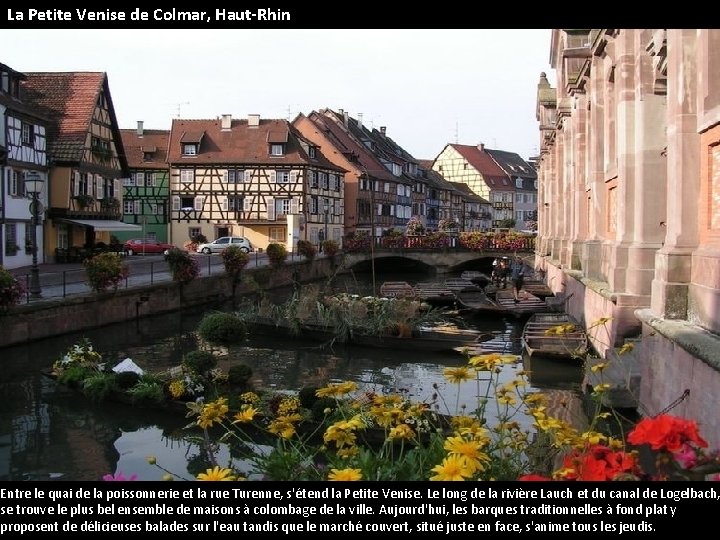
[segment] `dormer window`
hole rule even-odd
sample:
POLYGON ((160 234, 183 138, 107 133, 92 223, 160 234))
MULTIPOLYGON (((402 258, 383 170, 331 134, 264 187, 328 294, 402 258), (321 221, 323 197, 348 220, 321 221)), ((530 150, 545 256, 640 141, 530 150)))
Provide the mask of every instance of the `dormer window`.
POLYGON ((314 159, 316 158, 316 148, 311 146, 308 150, 308 154, 309 158, 314 159))
POLYGON ((398 164, 394 163, 392 165, 392 171, 393 175, 398 176, 400 176, 402 173, 402 166, 398 164))
POLYGON ((184 143, 182 146, 182 155, 190 156, 193 155, 197 155, 198 153, 198 144, 196 143, 184 143))
POLYGON ((521 189, 523 188, 523 182, 522 178, 516 178, 516 188, 521 189))
POLYGON ((282 144, 271 144, 270 147, 270 155, 275 156, 282 156, 285 154, 284 149, 284 145, 282 144))

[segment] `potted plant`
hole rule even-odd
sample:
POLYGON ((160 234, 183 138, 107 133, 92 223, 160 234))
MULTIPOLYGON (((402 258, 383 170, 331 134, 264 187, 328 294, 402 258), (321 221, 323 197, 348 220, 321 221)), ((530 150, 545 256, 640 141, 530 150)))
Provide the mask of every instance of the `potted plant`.
POLYGON ((129 268, 117 253, 105 252, 89 258, 84 261, 86 272, 87 282, 93 291, 100 292, 104 291, 112 287, 116 290, 119 283, 129 275, 129 268))
POLYGON ((198 261, 186 251, 175 248, 170 250, 167 256, 167 261, 174 281, 184 284, 189 283, 199 276, 200 272, 198 261))
POLYGON ((74 197, 78 204, 81 209, 85 209, 89 207, 95 203, 95 198, 88 194, 81 194, 74 197))
POLYGON ((339 245, 337 241, 330 239, 323 241, 323 251, 327 257, 332 257, 338 253, 339 249, 339 245))
POLYGON ((317 251, 315 247, 310 241, 306 240, 299 240, 297 246, 298 253, 304 257, 309 260, 313 260, 316 255, 317 251))
POLYGON ((276 267, 282 266, 287 258, 288 254, 287 250, 284 244, 276 243, 270 243, 267 247, 266 252, 271 266, 276 267))
POLYGON ((0 265, 0 313, 6 312, 10 306, 15 305, 21 302, 26 293, 26 286, 20 281, 9 271, 0 265))

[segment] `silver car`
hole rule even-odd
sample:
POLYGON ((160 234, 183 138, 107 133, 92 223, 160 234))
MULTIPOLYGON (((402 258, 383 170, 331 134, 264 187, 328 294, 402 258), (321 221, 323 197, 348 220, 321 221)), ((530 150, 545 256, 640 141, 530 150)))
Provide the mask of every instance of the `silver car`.
POLYGON ((196 252, 206 254, 219 253, 231 245, 239 247, 241 251, 247 253, 253 250, 252 246, 248 239, 243 237, 227 236, 225 237, 221 237, 211 242, 198 245, 196 252))

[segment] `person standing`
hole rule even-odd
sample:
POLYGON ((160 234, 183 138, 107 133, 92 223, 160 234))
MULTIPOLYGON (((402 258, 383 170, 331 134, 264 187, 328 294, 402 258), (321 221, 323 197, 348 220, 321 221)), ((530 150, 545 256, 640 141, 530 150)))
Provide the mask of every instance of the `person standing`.
POLYGON ((318 233, 319 252, 322 253, 323 251, 323 243, 325 239, 324 231, 321 228, 318 233))
POLYGON ((520 302, 519 294, 523 287, 524 281, 524 264, 520 256, 516 256, 510 266, 510 275, 513 288, 514 303, 516 304, 520 302))

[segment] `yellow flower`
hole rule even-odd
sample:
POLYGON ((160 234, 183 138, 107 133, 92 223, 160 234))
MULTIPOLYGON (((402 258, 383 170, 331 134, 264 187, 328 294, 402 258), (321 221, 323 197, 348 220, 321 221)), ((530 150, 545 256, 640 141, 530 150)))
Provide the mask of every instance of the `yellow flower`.
POLYGON ((450 456, 460 456, 465 459, 465 465, 470 475, 479 470, 484 470, 481 461, 488 461, 489 459, 487 455, 481 451, 483 444, 480 440, 466 440, 461 437, 448 437, 444 444, 444 449, 448 452, 450 456))
POLYGON ((258 414, 258 410, 251 406, 244 406, 242 410, 236 413, 234 419, 234 423, 248 423, 253 421, 254 417, 258 414))
POLYGON ((602 372, 608 366, 608 362, 598 362, 591 367, 591 371, 594 372, 602 372))
POLYGON ((471 372, 467 366, 459 366, 461 367, 447 368, 444 369, 443 374, 448 381, 452 383, 458 384, 464 381, 468 381, 474 379, 474 376, 471 372))
POLYGON ((169 473, 165 473, 162 478, 164 482, 165 481, 173 481, 174 479, 173 475, 169 473))
POLYGON ((394 427, 390 430, 388 437, 393 440, 400 439, 405 439, 410 440, 415 437, 415 433, 411 427, 406 424, 401 424, 394 427))
POLYGON ((182 396, 185 392, 185 386, 182 380, 173 380, 169 385, 168 389, 173 399, 177 399, 182 396))
POLYGON ((344 469, 332 469, 328 476, 328 480, 333 481, 358 481, 362 479, 362 474, 360 469, 355 469, 348 468, 344 469))
POLYGON ((203 407, 197 422, 200 427, 205 428, 212 426, 215 423, 220 423, 229 409, 227 405, 227 398, 219 398, 215 401, 207 404, 203 407))
POLYGON ((469 470, 466 461, 462 456, 456 455, 450 455, 444 459, 442 463, 433 467, 432 471, 437 475, 430 477, 430 480, 435 481, 461 481, 471 476, 472 474, 469 470))
POLYGON ((280 436, 281 438, 288 439, 292 438, 295 433, 296 433, 295 426, 291 423, 287 421, 276 419, 268 426, 268 431, 273 434, 280 436))
POLYGON ((156 456, 152 455, 146 457, 148 464, 153 465, 155 465, 157 461, 157 460, 156 456))
POLYGON ((260 398, 256 393, 252 392, 246 392, 240 395, 240 400, 244 403, 253 404, 257 404, 260 400, 260 398))
POLYGON ((324 397, 333 397, 337 398, 342 397, 358 389, 357 383, 351 381, 347 381, 342 383, 332 383, 323 388, 316 390, 316 396, 321 398, 324 397))
POLYGON ((359 454, 359 448, 356 446, 346 446, 348 447, 341 448, 337 450, 337 456, 344 459, 348 459, 355 456, 359 454))
POLYGON ((207 469, 205 473, 199 473, 196 478, 201 481, 233 481, 236 477, 232 474, 233 470, 226 468, 220 468, 219 466, 215 466, 215 467, 211 469, 207 469))
POLYGON ((619 349, 618 354, 620 354, 621 355, 632 351, 633 349, 634 351, 634 344, 632 343, 626 343, 619 349))

